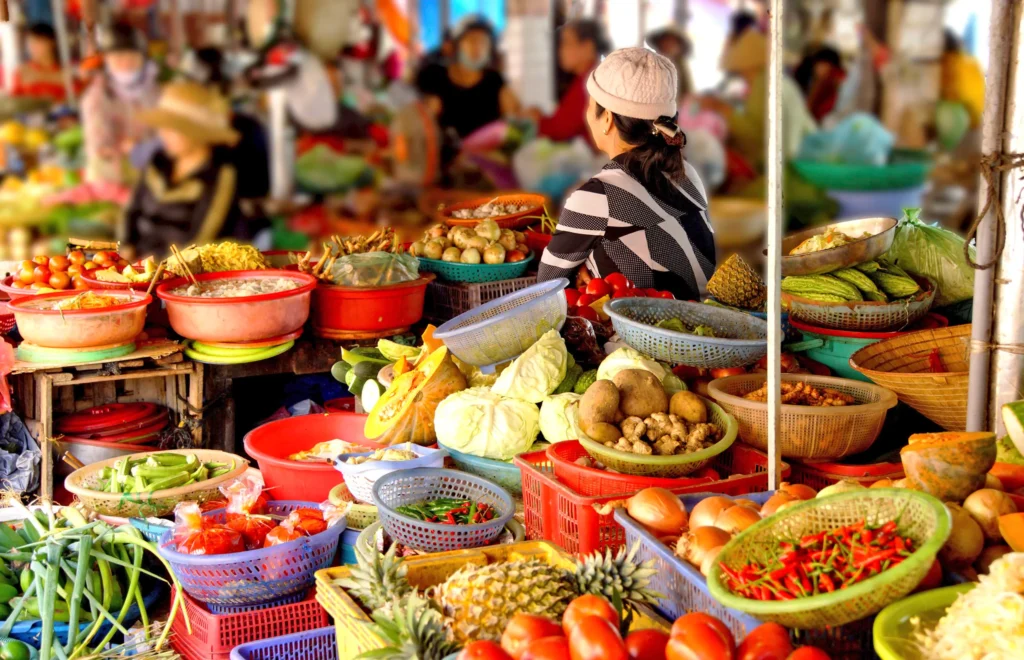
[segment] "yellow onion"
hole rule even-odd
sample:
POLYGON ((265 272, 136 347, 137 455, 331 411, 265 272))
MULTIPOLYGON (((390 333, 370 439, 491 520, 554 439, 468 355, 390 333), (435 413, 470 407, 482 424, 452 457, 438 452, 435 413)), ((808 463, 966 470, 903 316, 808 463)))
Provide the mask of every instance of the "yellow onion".
POLYGON ((700 570, 703 576, 707 577, 718 556, 724 548, 724 545, 711 549, 706 553, 703 561, 700 565, 700 570))
POLYGON ((709 526, 715 526, 715 521, 720 513, 726 509, 734 506, 735 502, 729 498, 722 496, 713 496, 703 500, 693 507, 690 513, 690 526, 693 528, 709 526))
POLYGON ((729 533, 716 527, 705 527, 692 528, 686 533, 680 537, 675 549, 675 554, 696 567, 701 566, 709 550, 726 544, 732 538, 729 533))
POLYGON ((980 526, 969 513, 955 503, 947 503, 946 507, 950 512, 952 520, 951 531, 946 543, 940 550, 938 556, 944 570, 949 571, 963 569, 970 566, 980 555, 984 547, 984 534, 980 526))
POLYGON ((992 489, 1000 491, 1005 491, 1005 487, 1000 479, 991 473, 987 473, 984 488, 992 489))
POLYGON ((813 499, 818 494, 815 489, 803 484, 795 484, 784 482, 779 485, 778 491, 783 492, 789 495, 794 499, 805 500, 813 499))
POLYGON ((1002 491, 989 488, 984 488, 971 493, 963 503, 963 509, 978 523, 986 539, 990 541, 1002 541, 1002 536, 999 531, 998 520, 999 516, 1017 512, 1017 507, 1011 498, 1002 491))
POLYGON ((985 548, 974 563, 974 568, 981 574, 988 574, 990 566, 995 560, 1013 551, 1008 545, 1001 544, 989 546, 985 548))
POLYGON ((801 501, 784 492, 779 491, 771 496, 760 509, 760 515, 763 517, 767 517, 772 515, 777 512, 780 506, 786 503, 797 501, 801 501))
POLYGON ((853 491, 862 490, 867 490, 864 486, 858 482, 844 479, 823 489, 817 493, 817 497, 826 497, 832 495, 853 491))
POLYGON ((626 509, 631 517, 656 536, 671 536, 680 534, 687 526, 687 514, 685 508, 679 498, 669 490, 663 488, 653 487, 641 490, 626 501, 626 509))
POLYGON ((748 499, 735 499, 734 503, 739 506, 744 506, 752 509, 756 511, 760 510, 761 506, 752 500, 748 499))
POLYGON ((798 505, 802 503, 802 500, 795 500, 795 499, 783 503, 776 508, 776 513, 780 513, 787 509, 798 505))
POLYGON ((731 534, 737 534, 743 531, 755 523, 761 520, 760 514, 746 507, 738 506, 733 506, 719 513, 714 526, 731 534))

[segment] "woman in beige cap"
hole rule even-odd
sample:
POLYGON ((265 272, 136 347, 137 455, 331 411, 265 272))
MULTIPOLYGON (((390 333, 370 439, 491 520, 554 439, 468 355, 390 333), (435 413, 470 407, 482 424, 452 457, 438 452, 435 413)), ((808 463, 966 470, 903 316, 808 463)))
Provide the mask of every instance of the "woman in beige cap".
POLYGON ((224 235, 236 235, 242 224, 238 203, 236 169, 213 147, 235 144, 239 136, 231 127, 228 103, 216 91, 193 82, 174 82, 165 87, 155 108, 140 113, 140 121, 155 129, 162 146, 146 167, 125 213, 121 239, 134 246, 139 255, 165 255, 172 243, 182 247, 192 243, 205 243, 224 235))
POLYGON ((596 147, 612 160, 601 171, 569 196, 559 217, 556 232, 540 261, 539 279, 572 278, 581 270, 582 280, 621 272, 639 289, 651 288, 671 292, 680 299, 697 299, 703 296, 716 263, 714 238, 707 212, 707 196, 696 172, 682 157, 686 139, 674 121, 678 86, 676 70, 668 59, 643 48, 628 48, 613 52, 593 71, 586 85, 590 98, 586 119, 596 147))

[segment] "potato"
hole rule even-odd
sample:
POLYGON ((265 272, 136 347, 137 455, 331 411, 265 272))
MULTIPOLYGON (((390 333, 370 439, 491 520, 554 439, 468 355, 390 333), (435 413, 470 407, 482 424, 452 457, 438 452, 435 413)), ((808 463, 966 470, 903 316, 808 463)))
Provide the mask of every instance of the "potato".
POLYGON ((619 408, 625 416, 636 416, 642 419, 648 417, 654 413, 663 413, 669 410, 669 400, 662 384, 654 374, 646 370, 640 369, 628 369, 618 372, 611 380, 618 389, 620 396, 619 408))
POLYGON ((620 393, 615 384, 607 380, 598 380, 588 388, 579 403, 579 418, 581 425, 593 425, 599 423, 614 423, 619 410, 620 400, 620 393))
POLYGON ((681 391, 674 394, 671 398, 669 404, 669 413, 675 415, 681 419, 689 423, 703 423, 707 422, 707 410, 704 401, 697 395, 692 392, 686 391, 681 391))
POLYGON ((610 442, 615 444, 623 434, 617 426, 604 422, 595 422, 590 424, 585 424, 581 423, 580 428, 590 438, 603 444, 610 442))

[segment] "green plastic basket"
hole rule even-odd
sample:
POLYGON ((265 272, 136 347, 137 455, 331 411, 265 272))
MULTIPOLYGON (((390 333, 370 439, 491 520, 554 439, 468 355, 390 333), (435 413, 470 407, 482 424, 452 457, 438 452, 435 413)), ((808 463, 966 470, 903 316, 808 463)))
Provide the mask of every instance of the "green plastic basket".
POLYGON ((881 660, 924 660, 920 646, 915 639, 915 632, 928 630, 936 625, 956 599, 976 586, 973 582, 926 591, 891 604, 882 610, 875 619, 873 627, 873 642, 875 651, 881 660), (917 625, 911 619, 917 619, 917 625))
POLYGON ((724 429, 723 438, 712 446, 697 452, 687 454, 670 456, 641 455, 610 448, 592 439, 581 435, 579 439, 580 444, 593 459, 603 464, 607 469, 626 474, 652 477, 675 478, 684 476, 702 468, 713 460, 716 456, 729 449, 737 437, 738 424, 735 418, 728 414, 718 405, 704 398, 709 414, 709 421, 724 429))
POLYGON ((437 274, 442 279, 453 282, 476 283, 482 283, 521 278, 528 269, 533 257, 533 251, 520 261, 500 264, 468 264, 423 258, 419 257, 419 268, 421 272, 429 272, 437 274))
POLYGON ((712 596, 723 605, 790 628, 814 630, 843 625, 872 615, 911 592, 926 575, 937 553, 950 534, 951 516, 941 501, 927 494, 905 489, 880 489, 848 492, 803 502, 756 523, 730 541, 721 552, 707 580, 712 596), (899 533, 913 540, 917 550, 901 563, 867 580, 837 591, 788 601, 759 601, 734 594, 722 582, 721 564, 737 569, 752 561, 767 562, 777 554, 780 542, 865 521, 869 524, 883 524, 891 520, 897 520, 899 533))
POLYGON ((859 191, 876 191, 899 190, 917 187, 923 184, 931 171, 933 164, 928 155, 921 152, 902 152, 898 154, 894 153, 892 162, 882 166, 820 162, 801 160, 794 160, 791 164, 799 175, 814 186, 828 190, 859 191))

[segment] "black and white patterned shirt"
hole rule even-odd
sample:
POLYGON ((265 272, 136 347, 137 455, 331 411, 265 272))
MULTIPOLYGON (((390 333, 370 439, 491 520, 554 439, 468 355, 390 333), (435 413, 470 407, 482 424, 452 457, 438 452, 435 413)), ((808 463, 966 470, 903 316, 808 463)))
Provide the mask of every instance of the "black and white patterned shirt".
POLYGON ((689 163, 685 164, 686 178, 676 186, 678 193, 670 203, 654 196, 617 162, 612 161, 599 173, 570 195, 565 203, 554 235, 541 260, 538 277, 540 282, 566 276, 572 283, 577 269, 585 263, 590 273, 600 278, 619 271, 639 287, 671 291, 679 299, 698 300, 706 294, 707 283, 715 268, 714 234, 707 214, 707 197, 697 173, 689 163))

